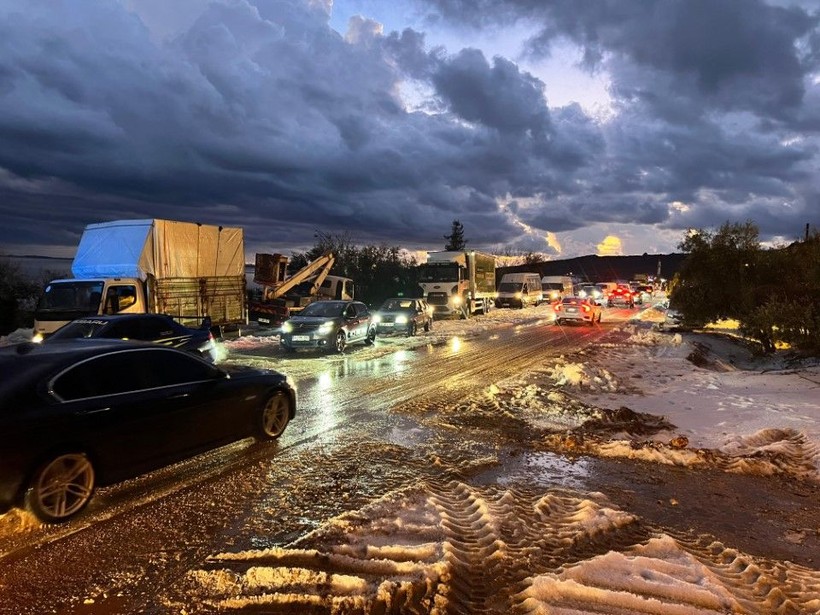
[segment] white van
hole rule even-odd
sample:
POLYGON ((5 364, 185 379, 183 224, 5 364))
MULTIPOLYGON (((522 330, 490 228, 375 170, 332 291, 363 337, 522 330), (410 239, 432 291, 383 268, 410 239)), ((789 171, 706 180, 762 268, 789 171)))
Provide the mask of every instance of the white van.
POLYGON ((572 277, 568 276, 544 276, 541 280, 542 291, 545 300, 552 302, 560 302, 563 297, 574 296, 574 286, 572 277))
POLYGON ((529 305, 539 305, 543 300, 540 277, 538 273, 510 273, 504 274, 499 285, 498 292, 495 303, 497 308, 506 306, 522 308, 529 305))

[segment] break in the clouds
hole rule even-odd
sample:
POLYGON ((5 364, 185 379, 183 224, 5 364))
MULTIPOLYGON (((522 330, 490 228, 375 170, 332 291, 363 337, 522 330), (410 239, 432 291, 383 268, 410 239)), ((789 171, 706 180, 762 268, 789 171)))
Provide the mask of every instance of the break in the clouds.
POLYGON ((811 2, 710 0, 404 0, 388 3, 319 0, 78 0, 69 4, 38 0, 0 0, 0 244, 5 252, 21 253, 33 246, 73 246, 86 223, 125 217, 161 217, 245 227, 249 251, 308 247, 316 231, 347 233, 357 242, 439 249, 453 219, 462 221, 471 246, 571 255, 593 251, 612 234, 624 254, 672 250, 684 229, 751 219, 759 224, 764 238, 797 237, 806 223, 819 225, 820 12, 811 2), (605 77, 607 114, 598 114, 589 104, 579 76, 605 77), (570 49, 578 61, 562 73, 553 60, 570 49), (561 102, 550 101, 560 85, 561 102))

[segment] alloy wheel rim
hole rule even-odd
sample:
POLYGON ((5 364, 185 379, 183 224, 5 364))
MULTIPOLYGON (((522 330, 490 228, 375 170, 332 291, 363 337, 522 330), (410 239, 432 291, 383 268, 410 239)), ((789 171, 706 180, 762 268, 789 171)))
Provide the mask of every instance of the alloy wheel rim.
POLYGON ((41 508, 56 519, 66 518, 79 510, 87 503, 91 496, 94 484, 94 473, 92 465, 86 456, 82 454, 71 454, 58 457, 47 466, 41 474, 35 486, 35 495, 41 508))
POLYGON ((283 396, 279 395, 273 397, 267 402, 263 416, 263 426, 265 433, 271 436, 276 436, 281 435, 285 428, 289 419, 289 412, 283 396))

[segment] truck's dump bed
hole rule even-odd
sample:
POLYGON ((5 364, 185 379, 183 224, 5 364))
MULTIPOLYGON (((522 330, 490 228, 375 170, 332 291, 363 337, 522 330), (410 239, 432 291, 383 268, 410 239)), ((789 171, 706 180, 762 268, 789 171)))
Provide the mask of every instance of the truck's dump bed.
POLYGON ((72 267, 72 273, 77 278, 133 277, 145 280, 150 275, 158 279, 234 276, 244 276, 244 246, 242 229, 158 219, 116 221, 88 225, 83 234, 72 267))

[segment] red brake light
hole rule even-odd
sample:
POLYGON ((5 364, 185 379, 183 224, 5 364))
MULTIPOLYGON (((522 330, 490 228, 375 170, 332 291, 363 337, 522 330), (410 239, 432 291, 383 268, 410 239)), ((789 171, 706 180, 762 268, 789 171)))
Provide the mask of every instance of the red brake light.
POLYGON ((557 304, 555 304, 554 308, 556 312, 561 310, 561 304, 559 303, 557 304))
POLYGON ((583 311, 585 312, 589 312, 591 308, 590 307, 588 304, 584 304, 582 307, 583 311))

